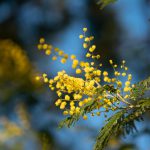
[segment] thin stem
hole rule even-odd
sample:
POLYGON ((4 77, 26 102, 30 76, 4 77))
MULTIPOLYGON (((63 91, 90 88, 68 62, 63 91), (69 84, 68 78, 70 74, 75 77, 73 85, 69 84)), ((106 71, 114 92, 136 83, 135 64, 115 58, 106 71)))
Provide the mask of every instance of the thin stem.
POLYGON ((122 98, 120 94, 117 93, 117 95, 120 99, 121 101, 128 105, 129 105, 130 109, 131 108, 135 107, 130 103, 126 101, 122 98))

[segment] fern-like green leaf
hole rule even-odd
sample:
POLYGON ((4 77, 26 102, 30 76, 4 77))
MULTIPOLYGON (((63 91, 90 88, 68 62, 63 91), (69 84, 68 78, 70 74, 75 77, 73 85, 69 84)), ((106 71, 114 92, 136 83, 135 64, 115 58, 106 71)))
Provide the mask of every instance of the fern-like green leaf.
POLYGON ((67 118, 60 122, 58 127, 60 128, 65 127, 65 126, 69 128, 73 125, 79 120, 80 116, 78 115, 72 115, 74 116, 67 117, 67 118))
POLYGON ((102 128, 97 138, 94 150, 103 150, 103 149, 106 145, 108 143, 109 139, 112 135, 113 134, 118 130, 119 124, 123 115, 124 115, 125 111, 120 111, 118 112, 114 115, 108 119, 108 123, 102 128))
POLYGON ((143 120, 142 115, 144 113, 149 110, 150 110, 150 98, 142 100, 139 101, 136 101, 135 108, 131 109, 133 110, 128 111, 128 109, 126 110, 122 110, 118 112, 111 117, 107 120, 108 122, 101 130, 98 136, 96 141, 95 148, 94 150, 103 150, 103 149, 107 144, 111 136, 116 134, 121 131, 122 133, 123 131, 123 135, 129 134, 135 132, 133 131, 137 131, 135 124, 135 121, 141 121, 143 120))
POLYGON ((135 99, 141 99, 142 97, 145 93, 145 92, 150 90, 150 77, 148 77, 148 78, 142 81, 137 83, 137 85, 136 83, 133 89, 132 87, 132 91, 130 97, 131 95, 131 99, 133 97, 135 99))
POLYGON ((148 77, 148 78, 138 83, 137 85, 142 86, 146 87, 145 88, 145 90, 150 90, 150 77, 148 77))

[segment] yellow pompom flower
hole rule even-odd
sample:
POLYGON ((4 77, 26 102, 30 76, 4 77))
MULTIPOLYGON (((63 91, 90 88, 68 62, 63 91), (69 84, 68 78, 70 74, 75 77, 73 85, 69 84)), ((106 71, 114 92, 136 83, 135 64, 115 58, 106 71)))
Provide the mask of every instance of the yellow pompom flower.
POLYGON ((119 87, 123 86, 122 85, 122 82, 120 81, 118 81, 116 82, 119 87))
POLYGON ((124 71, 122 74, 123 77, 127 75, 126 74, 124 71))
POLYGON ((82 73, 81 69, 76 69, 76 74, 81 74, 82 73))
POLYGON ((46 50, 45 53, 46 55, 50 55, 51 54, 51 50, 46 50))
POLYGON ((130 81, 126 81, 125 84, 125 86, 130 86, 130 81))
POLYGON ((76 65, 78 65, 79 62, 76 58, 74 61, 73 59, 73 64, 76 65))
POLYGON ((56 106, 59 106, 61 104, 61 100, 59 98, 55 103, 56 106))
POLYGON ((120 76, 120 73, 117 71, 115 71, 114 74, 116 76, 120 76))
POLYGON ((113 64, 113 61, 111 60, 108 61, 110 62, 108 63, 113 64))
POLYGON ((59 92, 57 94, 59 97, 63 95, 61 94, 63 93, 59 92))
POLYGON ((44 78, 44 82, 47 83, 48 83, 49 79, 48 81, 48 78, 44 78))
POLYGON ((65 109, 65 107, 67 103, 66 102, 62 102, 60 106, 60 109, 65 109))
POLYGON ((86 55, 87 59, 89 57, 91 57, 91 55, 92 54, 88 53, 86 55))
POLYGON ((75 111, 78 115, 80 112, 80 107, 76 107, 75 111))
POLYGON ((125 87, 124 90, 124 92, 128 92, 132 89, 129 87, 125 87))
POLYGON ((87 43, 83 43, 83 48, 85 48, 85 50, 88 46, 88 44, 87 43))
POLYGON ((75 55, 71 55, 70 57, 72 60, 77 58, 76 57, 75 55))
POLYGON ((70 115, 73 115, 74 113, 71 109, 69 112, 70 115))
POLYGON ((45 51, 48 47, 48 44, 43 44, 43 48, 45 51))
POLYGON ((82 35, 79 35, 80 40, 81 39, 85 36, 81 34, 82 35))
POLYGON ((87 30, 87 28, 83 28, 83 31, 86 32, 87 30))
POLYGON ((80 108, 81 107, 83 106, 83 102, 81 100, 79 103, 80 108))
POLYGON ((59 56, 62 56, 64 53, 61 49, 58 53, 59 56))
POLYGON ((83 40, 86 42, 89 42, 90 40, 91 39, 87 37, 83 40))
POLYGON ((87 120, 88 118, 85 114, 83 117, 84 120, 87 120))
POLYGON ((70 100, 70 96, 69 95, 65 95, 65 100, 70 100))
POLYGON ((128 74, 128 80, 130 81, 132 79, 132 75, 130 74, 128 74))
POLYGON ((92 52, 96 49, 96 46, 95 45, 91 45, 93 46, 89 48, 89 51, 92 52))
POLYGON ((104 71, 103 74, 104 76, 108 76, 108 72, 106 71, 104 71))
POLYGON ((62 58, 61 61, 62 64, 66 63, 67 60, 64 58, 62 58))
POLYGON ((100 76, 101 75, 101 71, 99 70, 96 71, 97 76, 100 76))
POLYGON ((57 60, 57 56, 53 56, 52 59, 53 60, 57 60))
POLYGON ((109 79, 106 75, 106 77, 104 77, 104 81, 107 82, 109 81, 109 79))
POLYGON ((45 77, 48 75, 44 73, 42 76, 45 77))
POLYGON ((63 114, 64 115, 68 115, 70 113, 68 111, 64 111, 63 114))
POLYGON ((71 101, 70 104, 70 106, 74 106, 75 105, 74 101, 71 101))
POLYGON ((44 38, 40 38, 39 43, 40 41, 40 45, 41 44, 45 43, 45 39, 44 38))

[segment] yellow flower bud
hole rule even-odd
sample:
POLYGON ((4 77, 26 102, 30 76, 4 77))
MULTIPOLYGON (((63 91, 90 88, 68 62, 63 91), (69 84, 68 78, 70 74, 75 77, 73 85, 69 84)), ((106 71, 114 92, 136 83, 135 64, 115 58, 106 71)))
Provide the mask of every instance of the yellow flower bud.
POLYGON ((64 111, 63 114, 64 115, 68 115, 69 114, 68 111, 64 111))
POLYGON ((123 77, 127 75, 126 74, 124 71, 122 74, 123 77))
POLYGON ((130 85, 130 81, 126 81, 125 84, 125 86, 129 86, 130 85))
POLYGON ((44 78, 44 82, 47 83, 49 81, 48 78, 44 78))
POLYGON ((84 36, 85 35, 79 35, 79 37, 81 40, 84 36))
POLYGON ((83 48, 87 48, 88 46, 88 44, 87 43, 83 43, 83 48))
POLYGON ((46 50, 45 53, 46 55, 50 55, 51 54, 51 50, 46 50))
POLYGON ((57 56, 53 56, 52 59, 53 60, 57 60, 57 56))
POLYGON ((71 109, 69 113, 71 115, 73 115, 74 113, 71 109))
POLYGON ((44 38, 40 38, 39 42, 41 43, 39 44, 43 44, 45 41, 45 39, 44 38))
POLYGON ((69 95, 65 95, 65 100, 70 100, 70 96, 69 95))
POLYGON ((76 69, 76 74, 81 74, 82 73, 81 69, 76 69))
POLYGON ((127 92, 131 90, 131 88, 129 87, 125 87, 124 90, 124 92, 127 92))
POLYGON ((83 102, 80 101, 79 104, 80 108, 81 107, 83 106, 83 102))
POLYGON ((113 61, 111 60, 109 60, 110 64, 113 64, 113 61))
POLYGON ((60 106, 60 109, 64 109, 67 103, 66 102, 62 102, 60 106))
POLYGON ((84 40, 85 42, 89 42, 90 40, 87 36, 84 40))
POLYGON ((67 60, 64 58, 62 58, 61 61, 62 64, 66 63, 67 60))
POLYGON ((108 76, 108 72, 106 71, 104 71, 103 74, 104 76, 108 76))
POLYGON ((84 120, 87 120, 88 118, 85 114, 83 117, 84 120))
POLYGON ((76 56, 75 55, 71 55, 71 57, 70 57, 72 60, 76 58, 76 56))
POLYGON ((87 58, 91 56, 90 52, 89 54, 88 52, 86 55, 87 58))
POLYGON ((86 32, 87 30, 87 28, 83 28, 83 31, 86 32))

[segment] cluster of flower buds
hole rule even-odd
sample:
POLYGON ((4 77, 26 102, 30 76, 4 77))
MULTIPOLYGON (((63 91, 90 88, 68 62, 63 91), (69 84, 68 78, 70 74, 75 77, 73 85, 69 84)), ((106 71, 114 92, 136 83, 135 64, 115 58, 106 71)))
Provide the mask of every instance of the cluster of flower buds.
MULTIPOLYGON (((44 83, 48 83, 50 89, 55 90, 58 96, 58 100, 54 103, 62 110, 64 115, 74 115, 79 114, 83 107, 88 103, 93 101, 97 101, 97 106, 95 111, 90 113, 92 116, 96 115, 100 116, 101 112, 107 112, 111 110, 113 111, 119 108, 120 101, 126 104, 130 104, 127 101, 130 96, 130 93, 133 85, 131 85, 132 75, 128 73, 128 69, 126 66, 126 62, 123 60, 120 66, 114 63, 113 60, 109 60, 110 65, 113 67, 114 73, 113 77, 110 76, 108 72, 101 68, 102 64, 95 63, 95 59, 100 59, 100 55, 95 55, 93 53, 96 49, 96 45, 90 43, 94 40, 94 36, 86 36, 87 28, 83 28, 83 34, 79 35, 79 37, 83 42, 83 48, 87 50, 85 57, 89 58, 89 60, 93 60, 87 62, 83 61, 79 61, 75 55, 71 55, 70 57, 62 51, 57 48, 53 48, 53 46, 46 44, 44 38, 40 39, 40 42, 38 46, 38 50, 44 50, 46 55, 50 55, 53 49, 55 56, 52 57, 52 60, 56 60, 59 55, 62 58, 61 61, 64 64, 69 57, 72 61, 72 67, 77 75, 81 74, 83 78, 79 77, 69 76, 64 70, 60 71, 53 79, 49 79, 47 74, 44 73, 42 76, 35 77, 38 79, 36 80, 43 79, 44 83), (125 80, 125 83, 121 82, 125 80)), ((87 120, 87 116, 83 115, 83 119, 87 120)))

